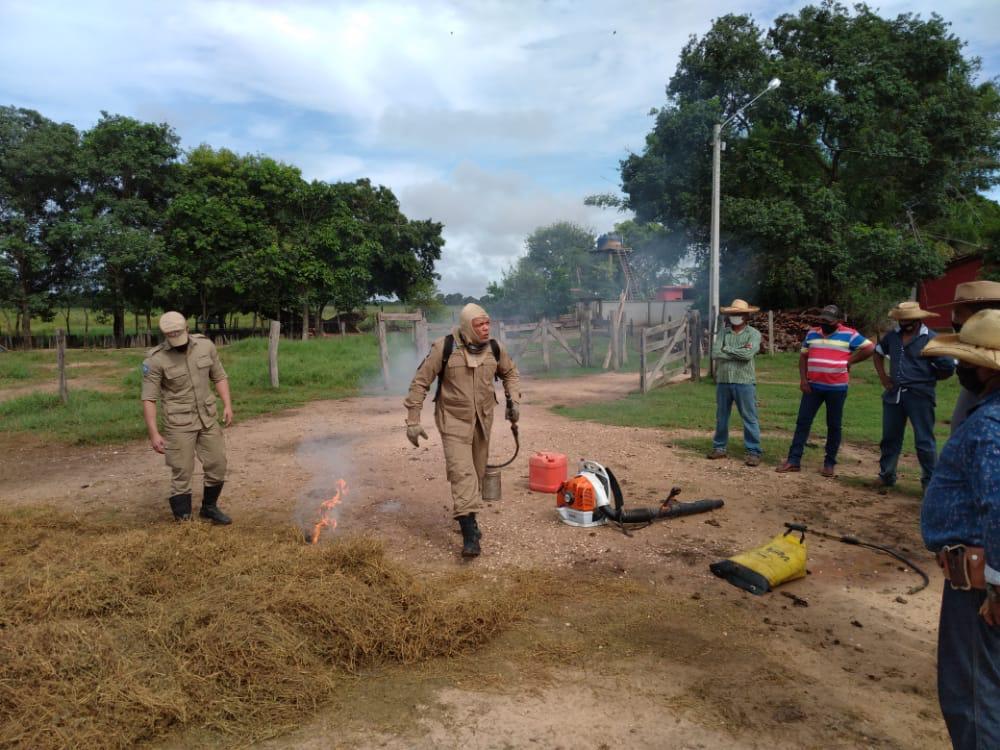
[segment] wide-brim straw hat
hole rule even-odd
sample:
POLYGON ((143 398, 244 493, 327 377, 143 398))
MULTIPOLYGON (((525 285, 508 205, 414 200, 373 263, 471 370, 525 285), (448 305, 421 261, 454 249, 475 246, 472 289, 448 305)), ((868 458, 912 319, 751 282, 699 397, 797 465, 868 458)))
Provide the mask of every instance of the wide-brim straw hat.
POLYGON ((984 302, 1000 302, 1000 282, 986 281, 973 281, 961 283, 956 286, 954 299, 950 302, 929 306, 929 309, 940 309, 963 304, 974 304, 984 302))
POLYGON ((932 317, 939 317, 938 314, 921 309, 918 302, 912 301, 906 301, 898 303, 889 313, 889 317, 897 321, 912 320, 920 320, 932 317))
POLYGON ((720 308, 721 314, 728 315, 733 315, 754 313, 759 311, 760 307, 751 306, 747 301, 740 299, 734 299, 730 306, 720 308))
POLYGON ((955 358, 969 365, 986 367, 992 369, 1000 370, 1000 310, 987 309, 977 312, 968 319, 958 334, 942 334, 928 342, 921 351, 921 356, 930 357, 942 356, 955 358))

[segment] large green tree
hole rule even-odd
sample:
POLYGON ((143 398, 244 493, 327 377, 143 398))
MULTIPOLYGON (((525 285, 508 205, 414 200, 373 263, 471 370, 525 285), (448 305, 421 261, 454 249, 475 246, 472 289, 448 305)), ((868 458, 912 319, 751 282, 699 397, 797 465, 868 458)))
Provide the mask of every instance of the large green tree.
POLYGON ((0 283, 0 304, 17 308, 21 334, 30 338, 32 315, 49 313, 56 292, 72 267, 76 250, 69 220, 77 192, 76 165, 79 136, 73 125, 56 123, 31 110, 0 106, 0 283))
POLYGON ((167 207, 176 185, 179 139, 169 125, 144 122, 105 112, 97 124, 83 135, 80 162, 83 197, 79 214, 79 235, 91 253, 97 287, 100 291, 99 304, 112 315, 114 336, 120 341, 125 333, 124 317, 127 309, 148 311, 153 305, 155 274, 163 255, 163 226, 167 207))
POLYGON ((575 289, 589 294, 608 295, 617 287, 619 292, 618 268, 592 252, 596 246, 596 238, 593 232, 571 222, 558 222, 538 229, 525 239, 526 253, 504 274, 500 282, 491 283, 483 300, 497 315, 513 315, 533 320, 543 315, 556 316, 571 308, 575 302, 575 289))
POLYGON ((830 1, 779 17, 766 33, 747 16, 729 15, 716 20, 708 33, 687 43, 643 151, 622 161, 622 178, 628 206, 640 221, 658 221, 705 263, 709 241, 712 125, 730 118, 722 164, 722 297, 747 296, 774 306, 839 302, 859 309, 879 291, 885 296, 902 296, 916 281, 941 272, 950 249, 928 240, 919 230, 946 217, 955 201, 963 201, 997 183, 1000 98, 993 82, 978 82, 979 62, 962 55, 962 44, 938 15, 927 20, 908 14, 885 20, 862 4, 851 10, 830 1), (742 108, 776 76, 783 83, 747 109, 742 108))

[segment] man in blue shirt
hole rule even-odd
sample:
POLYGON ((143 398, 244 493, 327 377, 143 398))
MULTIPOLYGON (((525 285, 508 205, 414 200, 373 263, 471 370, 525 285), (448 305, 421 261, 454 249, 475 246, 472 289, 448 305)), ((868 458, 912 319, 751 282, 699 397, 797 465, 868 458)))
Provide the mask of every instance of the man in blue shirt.
POLYGON ((907 301, 897 304, 888 315, 897 322, 897 326, 882 337, 875 349, 874 365, 885 391, 882 396, 883 423, 879 476, 876 485, 882 493, 895 484, 897 463, 902 449, 905 428, 908 419, 912 425, 917 456, 921 467, 921 484, 925 489, 930 480, 937 457, 935 434, 936 381, 952 376, 955 368, 955 361, 949 357, 924 358, 920 356, 925 346, 936 334, 925 326, 922 321, 937 314, 922 310, 917 302, 907 301), (890 372, 886 372, 884 362, 887 356, 890 361, 890 372))
POLYGON ((948 580, 943 591, 938 640, 938 689, 940 706, 955 749, 1000 748, 1000 310, 983 310, 970 317, 958 334, 942 335, 925 345, 922 357, 956 357, 962 364, 975 369, 980 401, 946 443, 924 496, 921 513, 921 529, 926 548, 936 553, 948 580))

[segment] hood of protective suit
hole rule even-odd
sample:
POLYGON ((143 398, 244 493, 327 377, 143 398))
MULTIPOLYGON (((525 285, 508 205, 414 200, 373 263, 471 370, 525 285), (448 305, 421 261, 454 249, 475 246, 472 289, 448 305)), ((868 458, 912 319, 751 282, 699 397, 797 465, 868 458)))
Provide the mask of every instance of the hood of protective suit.
POLYGON ((471 322, 477 318, 490 316, 481 306, 470 302, 462 308, 459 317, 459 324, 454 331, 457 340, 460 333, 463 350, 468 367, 478 367, 482 362, 488 349, 487 342, 480 342, 471 322), (471 344, 471 348, 465 345, 466 341, 471 344))
POLYGON ((466 341, 477 346, 486 342, 480 342, 472 324, 475 319, 484 317, 489 318, 489 315, 479 304, 469 303, 462 308, 459 318, 459 329, 466 341))

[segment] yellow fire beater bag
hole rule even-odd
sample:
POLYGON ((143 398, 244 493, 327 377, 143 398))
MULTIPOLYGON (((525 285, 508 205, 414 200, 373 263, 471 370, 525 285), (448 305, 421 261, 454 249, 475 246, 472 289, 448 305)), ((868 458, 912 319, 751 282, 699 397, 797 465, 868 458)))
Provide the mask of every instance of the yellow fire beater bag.
POLYGON ((762 595, 782 583, 804 577, 806 573, 806 564, 807 554, 804 536, 796 537, 786 533, 775 537, 766 544, 730 558, 710 565, 710 569, 715 575, 725 579, 734 585, 756 595, 762 595))

